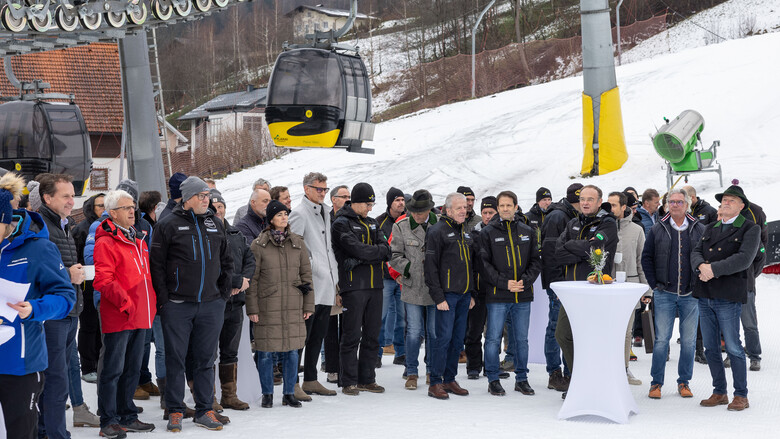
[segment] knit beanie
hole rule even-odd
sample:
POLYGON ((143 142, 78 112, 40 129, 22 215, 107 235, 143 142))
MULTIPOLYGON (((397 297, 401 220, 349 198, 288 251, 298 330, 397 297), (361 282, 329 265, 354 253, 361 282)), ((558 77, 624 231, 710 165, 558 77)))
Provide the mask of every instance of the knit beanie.
POLYGON ((483 198, 481 202, 480 211, 484 210, 485 208, 489 208, 493 209, 497 211, 497 201, 496 197, 492 196, 487 196, 483 198))
POLYGON ((550 190, 544 187, 541 187, 537 190, 536 195, 536 203, 537 203, 543 199, 548 198, 552 199, 552 195, 550 190))
POLYGON ((190 176, 185 179, 181 184, 179 188, 181 192, 182 203, 203 192, 208 192, 209 188, 207 184, 201 179, 195 176, 190 176))
POLYGON ((463 194, 465 196, 475 196, 474 192, 470 187, 464 186, 459 186, 456 192, 463 194))
POLYGON ((181 194, 180 185, 188 178, 185 174, 178 172, 170 176, 169 183, 169 187, 172 200, 173 199, 177 199, 182 197, 182 192, 181 194))
POLYGON ((29 210, 36 212, 39 210, 42 205, 42 200, 40 195, 39 190, 40 183, 34 180, 28 181, 27 187, 29 194, 29 199, 28 197, 29 205, 29 210))
POLYGON ((387 206, 389 207, 397 197, 404 197, 404 193, 401 190, 394 187, 391 187, 388 191, 386 195, 387 206))
POLYGON ((289 214, 290 210, 282 203, 277 200, 272 200, 268 205, 266 209, 266 217, 269 222, 272 220, 274 216, 280 212, 285 211, 289 214))
POLYGON ((351 203, 364 203, 375 202, 375 193, 372 186, 367 183, 362 182, 355 185, 352 190, 351 195, 351 203))
POLYGON ((573 204, 577 204, 581 201, 579 199, 580 197, 580 192, 583 187, 583 185, 579 183, 572 183, 567 189, 567 193, 566 198, 569 203, 573 204))
POLYGON ((138 183, 130 179, 124 179, 117 185, 116 190, 123 190, 129 194, 133 199, 136 204, 138 203, 139 193, 138 183))

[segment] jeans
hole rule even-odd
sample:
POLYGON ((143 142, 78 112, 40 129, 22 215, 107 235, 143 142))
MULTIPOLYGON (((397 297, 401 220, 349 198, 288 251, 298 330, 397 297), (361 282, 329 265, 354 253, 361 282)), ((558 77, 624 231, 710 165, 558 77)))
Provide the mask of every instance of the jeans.
POLYGON ((555 337, 555 332, 561 303, 552 289, 546 289, 549 300, 548 315, 548 322, 545 333, 544 350, 546 361, 546 369, 548 374, 552 374, 554 371, 559 370, 562 363, 564 368, 563 373, 565 377, 571 375, 568 365, 565 360, 563 362, 561 349, 555 337))
POLYGON ((153 335, 153 341, 155 345, 155 374, 158 379, 163 379, 166 377, 165 358, 165 347, 164 338, 161 320, 161 318, 158 313, 154 318, 151 330, 153 335))
POLYGON ((655 335, 651 369, 652 380, 651 385, 663 385, 665 372, 667 354, 669 350, 669 343, 674 326, 675 316, 679 315, 680 349, 680 356, 678 362, 678 384, 688 384, 692 377, 696 342, 697 327, 699 319, 699 307, 698 300, 691 295, 685 296, 679 296, 675 293, 666 292, 661 290, 655 290, 653 295, 655 335))
POLYGON ((153 331, 150 329, 142 329, 143 333, 144 341, 142 355, 142 359, 140 363, 140 370, 138 384, 138 386, 151 382, 152 376, 148 366, 151 354, 151 346, 153 335, 153 331))
POLYGON ((745 339, 745 349, 748 357, 752 360, 756 360, 760 361, 762 352, 759 334, 755 300, 756 292, 748 292, 747 303, 742 306, 741 320, 745 339))
MULTIPOLYGON (((257 368, 261 384, 262 394, 267 395, 272 395, 274 388, 273 370, 275 353, 271 352, 257 351, 256 359, 257 363, 257 368)), ((293 350, 279 353, 282 359, 283 389, 283 394, 288 395, 294 394, 294 388, 298 374, 298 350, 293 350)))
POLYGON ((69 316, 59 320, 47 320, 44 324, 44 328, 48 358, 48 366, 44 373, 46 383, 39 400, 38 438, 47 437, 51 439, 63 439, 70 438, 70 434, 67 430, 66 424, 65 407, 69 389, 69 359, 71 347, 75 340, 78 323, 78 318, 69 316))
POLYGON ((489 381, 499 380, 499 355, 503 330, 508 316, 511 320, 511 331, 508 335, 510 341, 514 340, 515 351, 514 359, 515 377, 517 382, 527 381, 528 370, 527 366, 528 356, 528 333, 530 321, 531 302, 524 302, 520 303, 487 303, 487 324, 485 346, 485 369, 489 381))
POLYGON ((515 338, 510 334, 513 334, 513 328, 512 321, 509 315, 506 315, 504 327, 502 331, 502 336, 498 337, 500 342, 501 337, 505 337, 507 346, 504 361, 509 362, 515 363, 515 355, 516 349, 515 338))
POLYGON ((464 342, 468 314, 471 298, 470 294, 445 293, 445 299, 449 307, 449 311, 436 310, 435 317, 436 338, 433 347, 430 368, 431 374, 430 381, 431 385, 454 382, 457 374, 459 355, 464 342))
POLYGON ((171 413, 184 413, 185 358, 189 349, 192 358, 193 370, 193 393, 197 418, 212 409, 214 394, 214 365, 220 331, 223 325, 225 301, 222 297, 209 302, 186 302, 180 303, 166 302, 160 310, 165 342, 166 380, 165 399, 166 405, 171 413))
POLYGON ((405 311, 404 304, 401 300, 401 294, 400 285, 395 281, 391 279, 383 279, 383 284, 382 323, 379 336, 379 356, 382 355, 382 346, 387 346, 394 345, 395 357, 397 357, 405 355, 405 344, 404 340, 405 330, 405 311))
POLYGON ((104 334, 104 341, 98 365, 98 409, 101 427, 113 424, 128 425, 137 419, 138 410, 133 401, 133 397, 139 378, 145 343, 149 329, 135 329, 104 334))
POLYGON ((69 356, 69 363, 68 367, 69 371, 69 395, 72 407, 75 407, 84 404, 80 375, 80 366, 78 348, 75 341, 71 346, 69 356))
POLYGON ((378 337, 381 325, 382 291, 378 289, 356 290, 341 293, 343 306, 345 310, 342 314, 342 331, 340 349, 340 367, 339 380, 342 387, 353 385, 375 383, 376 379, 375 368, 377 363, 378 337))
POLYGON ((418 375, 419 356, 419 352, 422 340, 425 339, 425 351, 426 373, 430 373, 431 347, 436 338, 435 333, 435 321, 436 309, 435 305, 431 305, 427 306, 404 303, 406 319, 406 343, 405 347, 406 357, 406 376, 418 375))
POLYGON ((720 335, 723 335, 727 354, 730 359, 734 386, 734 396, 747 397, 746 356, 740 341, 740 317, 742 310, 742 304, 738 302, 733 302, 720 299, 708 299, 700 298, 698 300, 701 328, 705 352, 713 383, 713 394, 727 395, 727 384, 720 346, 720 335))

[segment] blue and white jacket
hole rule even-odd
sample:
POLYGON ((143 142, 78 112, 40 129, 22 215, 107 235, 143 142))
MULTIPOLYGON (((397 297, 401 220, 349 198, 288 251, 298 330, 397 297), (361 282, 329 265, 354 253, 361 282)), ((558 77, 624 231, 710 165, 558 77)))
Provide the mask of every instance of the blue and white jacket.
POLYGON ((76 300, 76 293, 71 283, 67 269, 63 265, 60 253, 56 245, 48 239, 49 234, 46 226, 39 214, 22 210, 14 210, 14 219, 18 221, 17 227, 11 235, 0 243, 0 277, 6 280, 19 283, 29 283, 30 287, 25 299, 32 305, 32 313, 26 319, 22 319, 17 315, 12 322, 0 317, 0 324, 4 327, 12 327, 15 332, 12 338, 0 346, 0 374, 4 374, 20 376, 45 370, 48 365, 48 360, 43 323, 46 320, 57 320, 66 317, 73 307, 76 300))

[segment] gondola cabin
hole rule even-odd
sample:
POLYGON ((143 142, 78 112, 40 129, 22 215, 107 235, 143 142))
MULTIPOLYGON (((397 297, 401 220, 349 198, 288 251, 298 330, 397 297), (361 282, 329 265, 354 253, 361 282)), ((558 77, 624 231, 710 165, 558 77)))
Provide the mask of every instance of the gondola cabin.
POLYGON ((92 168, 92 160, 91 145, 86 125, 80 110, 75 104, 53 103, 38 101, 14 101, 0 105, 0 167, 19 173, 28 181, 41 173, 67 174, 72 176, 76 195, 83 196, 92 168))
POLYGON ((369 80, 364 63, 359 56, 316 48, 301 48, 282 52, 277 59, 269 83, 265 116, 274 144, 279 147, 318 147, 322 148, 343 147, 355 152, 369 152, 361 148, 363 140, 373 140, 374 125, 371 121, 371 92, 369 80))

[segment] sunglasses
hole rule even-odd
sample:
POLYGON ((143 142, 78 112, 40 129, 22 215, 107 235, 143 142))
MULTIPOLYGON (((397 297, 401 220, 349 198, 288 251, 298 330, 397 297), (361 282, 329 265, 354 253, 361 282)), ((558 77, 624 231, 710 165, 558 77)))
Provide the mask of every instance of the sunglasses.
POLYGON ((309 185, 307 186, 315 190, 319 193, 326 193, 331 189, 326 187, 324 188, 318 187, 311 185, 309 185))

